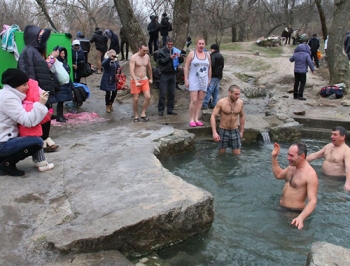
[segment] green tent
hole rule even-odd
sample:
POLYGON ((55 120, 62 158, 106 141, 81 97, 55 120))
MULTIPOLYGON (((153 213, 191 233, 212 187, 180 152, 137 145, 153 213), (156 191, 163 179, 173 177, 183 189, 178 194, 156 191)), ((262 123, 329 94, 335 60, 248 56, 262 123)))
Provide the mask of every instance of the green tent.
MULTIPOLYGON (((72 61, 71 46, 71 42, 70 38, 65 35, 67 34, 55 33, 51 33, 50 37, 47 44, 47 54, 49 55, 54 48, 58 45, 58 46, 66 48, 68 53, 68 64, 70 65, 72 70, 72 61)), ((0 49, 0 86, 2 86, 1 82, 1 78, 2 74, 6 69, 11 68, 17 68, 17 62, 15 58, 14 53, 10 53, 0 49)), ((21 53, 25 45, 24 43, 23 32, 17 31, 15 34, 15 41, 18 48, 18 52, 21 53)), ((71 72, 71 78, 73 81, 73 70, 71 72)))

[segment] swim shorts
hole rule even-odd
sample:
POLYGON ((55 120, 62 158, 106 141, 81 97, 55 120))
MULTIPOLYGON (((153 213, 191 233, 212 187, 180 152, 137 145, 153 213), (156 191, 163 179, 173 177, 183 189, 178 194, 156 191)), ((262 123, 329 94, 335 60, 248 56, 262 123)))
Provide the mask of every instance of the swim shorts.
POLYGON ((240 149, 241 147, 241 140, 240 133, 238 128, 236 129, 230 130, 219 128, 218 131, 218 133, 220 137, 220 139, 218 143, 218 148, 221 149, 231 148, 232 149, 240 149))
POLYGON ((140 94, 142 92, 151 90, 150 89, 149 85, 149 81, 148 79, 144 79, 142 80, 138 80, 138 82, 142 85, 140 86, 136 86, 135 81, 133 80, 131 80, 131 94, 140 94))

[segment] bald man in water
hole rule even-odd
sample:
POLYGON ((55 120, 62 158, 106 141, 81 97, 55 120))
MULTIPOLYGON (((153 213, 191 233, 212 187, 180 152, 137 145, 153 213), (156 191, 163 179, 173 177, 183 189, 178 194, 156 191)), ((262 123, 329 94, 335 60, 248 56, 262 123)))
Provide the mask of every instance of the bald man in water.
POLYGON ((287 158, 289 162, 289 166, 284 169, 280 168, 277 158, 280 152, 280 147, 278 143, 274 143, 274 148, 271 154, 272 158, 272 170, 276 179, 285 180, 285 184, 280 201, 280 205, 285 208, 295 211, 300 211, 300 214, 296 218, 292 220, 291 224, 295 226, 299 229, 302 229, 304 220, 313 212, 317 204, 318 180, 317 175, 315 171, 306 160, 307 150, 305 143, 297 143, 290 146, 287 158), (307 198, 307 205, 306 201, 307 198))
POLYGON ((324 158, 322 169, 323 173, 331 177, 346 177, 344 188, 346 191, 350 191, 350 149, 345 142, 346 136, 346 129, 340 126, 336 126, 332 131, 331 138, 331 142, 325 146, 319 151, 311 154, 306 157, 306 160, 309 162, 319 158, 324 158))

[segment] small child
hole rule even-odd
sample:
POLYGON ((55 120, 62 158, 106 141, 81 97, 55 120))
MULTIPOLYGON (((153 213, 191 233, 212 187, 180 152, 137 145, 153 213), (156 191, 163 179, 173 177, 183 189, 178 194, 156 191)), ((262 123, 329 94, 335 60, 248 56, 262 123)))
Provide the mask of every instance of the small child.
MULTIPOLYGON (((26 93, 26 98, 22 102, 24 108, 28 113, 32 110, 34 102, 38 102, 40 98, 42 91, 39 87, 37 81, 29 79, 28 84, 28 89, 26 93)), ((45 123, 50 120, 53 111, 51 108, 41 123, 36 126, 32 127, 26 127, 22 125, 18 125, 19 131, 19 136, 36 136, 40 137, 42 134, 42 129, 41 124, 45 123)), ((38 151, 32 155, 34 166, 38 168, 40 172, 50 170, 54 168, 54 163, 48 163, 45 157, 44 150, 43 148, 38 151)))

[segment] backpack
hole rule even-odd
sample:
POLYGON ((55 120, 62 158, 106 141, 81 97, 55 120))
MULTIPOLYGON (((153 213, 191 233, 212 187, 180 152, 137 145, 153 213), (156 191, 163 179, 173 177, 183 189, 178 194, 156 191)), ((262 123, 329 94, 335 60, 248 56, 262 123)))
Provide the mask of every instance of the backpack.
POLYGON ((172 31, 172 25, 169 21, 168 23, 168 30, 169 32, 172 31))
POLYGON ((15 43, 14 36, 15 32, 20 30, 19 26, 15 24, 12 25, 8 27, 5 27, 8 25, 4 25, 4 29, 8 28, 1 33, 2 43, 2 49, 5 51, 10 52, 14 52, 15 48, 15 43))
POLYGON ((329 85, 331 86, 326 86, 321 88, 320 93, 321 96, 324 97, 328 97, 334 94, 335 94, 335 98, 337 98, 338 99, 343 97, 343 88, 339 86, 335 85, 329 85))

